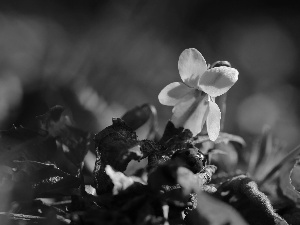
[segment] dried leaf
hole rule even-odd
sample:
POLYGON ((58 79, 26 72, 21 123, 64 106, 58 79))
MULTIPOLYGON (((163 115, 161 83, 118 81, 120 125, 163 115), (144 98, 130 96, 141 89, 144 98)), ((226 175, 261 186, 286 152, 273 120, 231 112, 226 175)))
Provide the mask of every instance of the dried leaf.
POLYGON ((119 119, 113 119, 113 124, 100 132, 95 136, 96 149, 97 157, 94 171, 94 175, 97 193, 109 192, 111 190, 112 186, 110 179, 105 171, 106 164, 111 166, 118 171, 123 172, 126 170, 128 163, 132 160, 139 160, 147 157, 149 153, 142 151, 139 145, 140 144, 135 133, 131 128, 127 126, 123 120, 119 119))
POLYGON ((179 150, 191 148, 194 146, 190 143, 190 139, 191 139, 193 135, 190 130, 182 128, 183 127, 177 128, 175 127, 173 123, 169 121, 166 127, 163 135, 158 144, 159 145, 161 146, 159 153, 161 158, 162 156, 167 158, 170 159, 175 152, 179 150))
POLYGON ((187 129, 182 128, 184 127, 176 128, 174 125, 171 121, 168 121, 164 132, 162 137, 159 142, 166 145, 172 140, 177 139, 177 142, 182 141, 180 142, 184 142, 188 140, 193 137, 193 134, 187 129))

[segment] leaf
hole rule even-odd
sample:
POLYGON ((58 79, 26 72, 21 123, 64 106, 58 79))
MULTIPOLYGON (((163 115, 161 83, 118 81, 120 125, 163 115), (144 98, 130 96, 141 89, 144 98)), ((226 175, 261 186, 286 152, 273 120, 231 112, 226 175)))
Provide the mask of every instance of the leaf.
POLYGON ((91 147, 91 134, 87 132, 81 130, 77 128, 66 126, 66 128, 63 135, 59 136, 56 138, 58 146, 70 161, 79 169, 80 169, 82 163, 87 152, 91 147))
POLYGON ((40 123, 40 128, 43 130, 48 131, 50 136, 56 137, 62 134, 63 134, 64 130, 65 130, 65 126, 71 126, 72 124, 70 116, 66 111, 64 107, 59 105, 57 105, 49 109, 49 111, 42 115, 38 116, 36 116, 36 118, 40 123))
POLYGON ((79 178, 73 176, 63 171, 58 168, 53 164, 49 163, 43 163, 32 161, 15 161, 16 165, 18 165, 17 170, 12 178, 17 182, 29 182, 34 190, 36 197, 45 197, 61 195, 70 195, 75 193, 74 191, 79 187, 80 183, 79 178))
POLYGON ((211 188, 206 187, 205 184, 209 183, 213 174, 214 174, 216 170, 216 166, 211 165, 204 167, 204 168, 200 173, 196 174, 191 173, 191 171, 183 167, 179 167, 177 171, 177 181, 180 185, 185 196, 189 195, 193 193, 197 193, 206 189, 210 190, 211 192, 211 188))
POLYGON ((151 189, 156 192, 164 192, 167 196, 169 198, 175 201, 179 201, 185 204, 187 203, 191 193, 196 193, 199 191, 206 189, 211 191, 211 188, 206 188, 206 184, 210 181, 212 174, 216 171, 216 167, 211 165, 207 166, 199 173, 195 174, 187 168, 179 161, 170 160, 166 163, 159 166, 153 171, 149 175, 148 180, 148 184, 151 189))
POLYGON ((190 148, 186 149, 182 149, 177 151, 173 154, 171 159, 174 160, 179 160, 190 170, 194 173, 199 173, 207 163, 207 159, 205 155, 196 148, 190 148))
MULTIPOLYGON (((220 132, 218 137, 215 141, 216 144, 223 143, 227 144, 230 142, 238 143, 239 144, 244 147, 246 146, 246 144, 243 138, 239 136, 223 132, 220 132)), ((191 142, 194 144, 199 144, 210 140, 208 135, 201 135, 199 134, 193 138, 191 142)))
POLYGON ((13 160, 30 160, 44 162, 54 160, 56 150, 56 146, 54 138, 44 136, 37 132, 21 127, 18 128, 14 127, 9 130, 5 131, 0 131, 0 163, 8 165, 13 165, 13 160))
POLYGON ((116 210, 97 209, 93 209, 88 211, 81 217, 80 216, 80 221, 76 221, 79 222, 84 222, 84 224, 96 224, 115 225, 132 225, 132 223, 128 215, 116 210))
POLYGON ((292 184, 298 192, 299 190, 300 192, 300 168, 299 161, 297 164, 296 162, 291 172, 291 178, 292 184))
POLYGON ((184 142, 190 139, 193 135, 190 130, 186 129, 185 129, 182 127, 176 128, 172 122, 170 121, 168 121, 164 132, 162 137, 159 142, 159 143, 167 145, 173 140, 176 140, 176 142, 184 142))
MULTIPOLYGON (((283 165, 280 170, 279 181, 279 186, 283 194, 298 205, 300 205, 300 192, 296 190, 295 186, 292 183, 291 174, 292 176, 293 171, 297 165, 300 161, 299 157, 296 158, 291 160, 283 165)), ((298 179, 300 178, 298 177, 297 177, 298 179)))
POLYGON ((54 137, 59 148, 66 156, 77 168, 79 170, 82 162, 87 152, 90 147, 91 138, 91 134, 87 132, 83 131, 75 126, 72 121, 71 117, 65 109, 64 107, 58 105, 53 107, 47 112, 43 115, 36 117, 40 122, 40 128, 48 132, 50 136, 54 137))
POLYGON ((204 184, 210 181, 212 174, 215 172, 216 168, 215 166, 209 166, 201 173, 195 175, 187 169, 180 166, 177 171, 177 180, 182 188, 182 192, 183 196, 188 197, 192 193, 196 193, 197 203, 196 209, 188 213, 185 220, 188 224, 197 224, 218 225, 222 225, 228 223, 234 225, 245 225, 247 224, 237 212, 230 206, 214 198, 203 192, 205 188, 204 184))
POLYGON ((239 214, 235 209, 219 200, 209 195, 202 191, 197 193, 197 207, 194 211, 189 212, 185 219, 186 223, 190 225, 196 225, 200 224, 207 225, 222 225, 226 224, 235 225, 246 225, 248 224, 239 214))
POLYGON ((124 121, 118 118, 113 118, 113 124, 109 126, 100 132, 95 136, 95 140, 97 157, 94 171, 95 185, 98 194, 103 192, 107 192, 111 190, 112 184, 109 177, 105 172, 106 164, 111 166, 118 171, 123 172, 126 170, 128 163, 132 160, 140 160, 148 156, 148 152, 141 151, 140 145, 139 147, 140 142, 137 138, 136 134, 131 128, 126 125, 124 121))
POLYGON ((294 208, 290 208, 286 210, 285 211, 283 216, 284 218, 288 223, 288 224, 292 225, 296 224, 294 225, 300 224, 300 209, 297 207, 292 207, 294 208))
POLYGON ((142 141, 142 148, 150 153, 148 160, 148 169, 152 169, 163 163, 167 161, 172 157, 174 153, 180 150, 185 150, 193 147, 190 141, 193 135, 190 130, 182 128, 183 127, 176 128, 173 123, 169 120, 165 129, 164 133, 162 137, 158 143, 152 142, 145 140, 142 141))
POLYGON ((251 179, 244 175, 240 175, 226 181, 219 186, 216 194, 219 198, 228 203, 238 210, 243 216, 250 224, 278 225, 287 225, 286 221, 279 216, 274 209, 270 201, 266 195, 258 189, 258 185, 251 179))
POLYGON ((152 105, 148 104, 144 104, 142 105, 134 108, 130 110, 123 115, 121 119, 130 127, 134 130, 136 130, 140 128, 148 122, 149 124, 147 128, 147 136, 146 134, 147 139, 154 139, 156 135, 158 127, 157 117, 157 113, 156 108, 152 105))
MULTIPOLYGON (((231 144, 219 144, 215 147, 221 149, 214 149, 208 150, 208 154, 209 158, 210 159, 212 164, 216 165, 219 169, 219 171, 226 172, 232 172, 236 170, 238 163, 239 160, 238 153, 235 147, 230 143, 231 144)), ((243 153, 242 151, 241 154, 243 153)))

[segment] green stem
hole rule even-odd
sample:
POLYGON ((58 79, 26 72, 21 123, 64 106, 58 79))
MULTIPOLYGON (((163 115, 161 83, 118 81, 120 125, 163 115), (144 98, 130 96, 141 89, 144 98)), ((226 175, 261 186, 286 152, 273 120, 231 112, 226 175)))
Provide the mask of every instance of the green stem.
POLYGON ((227 94, 227 93, 224 94, 219 97, 219 105, 221 112, 220 130, 221 131, 223 131, 225 124, 226 107, 227 94))

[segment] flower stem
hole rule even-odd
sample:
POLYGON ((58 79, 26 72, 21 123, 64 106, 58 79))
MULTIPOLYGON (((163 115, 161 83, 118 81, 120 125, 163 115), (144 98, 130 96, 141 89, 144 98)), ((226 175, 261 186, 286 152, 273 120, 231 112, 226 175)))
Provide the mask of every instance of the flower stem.
POLYGON ((226 105, 227 93, 224 94, 219 97, 219 101, 218 101, 221 112, 220 130, 221 131, 223 131, 225 123, 226 107, 226 105))

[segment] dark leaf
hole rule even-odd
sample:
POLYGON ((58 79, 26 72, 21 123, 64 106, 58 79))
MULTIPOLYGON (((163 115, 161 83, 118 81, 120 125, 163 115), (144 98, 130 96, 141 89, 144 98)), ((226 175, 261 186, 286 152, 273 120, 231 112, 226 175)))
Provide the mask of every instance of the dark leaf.
POLYGON ((22 127, 16 128, 14 127, 9 130, 5 131, 0 131, 0 164, 10 165, 8 166, 14 167, 14 160, 24 161, 25 160, 40 162, 51 162, 57 165, 58 167, 75 175, 78 173, 78 170, 74 164, 70 162, 70 161, 62 151, 58 149, 55 138, 49 136, 42 132, 35 131, 22 127))
POLYGON ((149 122, 149 127, 147 133, 146 138, 151 140, 155 138, 157 131, 157 112, 154 106, 149 104, 144 104, 144 105, 136 107, 127 112, 122 116, 122 120, 130 127, 134 130, 136 130, 141 127, 148 122, 149 122))
MULTIPOLYGON (((156 192, 160 192, 161 190, 165 191, 169 191, 180 188, 180 187, 177 181, 177 171, 179 167, 179 162, 173 162, 169 161, 168 163, 163 164, 159 166, 149 174, 148 179, 148 184, 151 189, 156 192)), ((185 168, 185 169, 189 171, 189 170, 185 168)))
POLYGON ((300 224, 300 208, 294 207, 292 208, 291 208, 287 210, 286 209, 283 215, 282 215, 284 219, 288 222, 289 225, 296 225, 300 224))
POLYGON ((91 134, 83 131, 74 127, 66 126, 66 128, 64 134, 57 137, 56 141, 57 139, 58 146, 64 153, 69 160, 78 168, 80 168, 81 164, 82 163, 87 152, 90 148, 91 134))
POLYGON ((207 163, 207 159, 205 155, 200 151, 196 148, 191 148, 187 149, 184 149, 176 151, 172 156, 172 160, 179 160, 190 170, 194 173, 199 173, 207 163))
POLYGON ((43 163, 32 161, 14 161, 18 165, 17 170, 14 175, 14 180, 21 183, 23 182, 27 182, 31 184, 34 190, 36 197, 46 197, 60 195, 70 195, 76 193, 76 189, 80 186, 80 181, 78 178, 71 175, 63 171, 58 168, 53 164, 43 163))
POLYGON ((234 225, 246 225, 248 224, 239 214, 236 210, 229 205, 226 204, 217 199, 202 191, 197 193, 197 208, 188 213, 185 219, 187 225, 196 225, 200 224, 207 225, 223 225, 227 224, 234 225))
POLYGON ((66 156, 79 170, 82 162, 87 152, 90 147, 91 135, 87 132, 83 131, 75 126, 68 112, 61 106, 53 106, 48 112, 43 115, 36 117, 40 122, 40 128, 45 131, 47 131, 50 136, 54 137, 59 148, 66 156))
POLYGON ((56 137, 61 135, 63 134, 65 130, 65 126, 72 126, 72 123, 70 115, 68 114, 63 106, 58 105, 53 107, 49 109, 49 111, 42 115, 38 116, 36 116, 37 119, 40 123, 40 128, 43 130, 48 132, 52 137, 56 137))
POLYGON ((199 191, 206 189, 206 185, 211 179, 212 174, 216 171, 216 167, 211 165, 207 166, 199 173, 195 174, 187 168, 183 167, 180 161, 175 161, 171 160, 169 162, 159 166, 153 172, 149 174, 148 183, 151 189, 156 192, 165 193, 170 199, 182 202, 186 204, 189 198, 191 193, 196 193, 199 191))
POLYGON ((209 165, 205 167, 204 168, 200 173, 196 174, 191 173, 191 171, 186 169, 182 167, 179 167, 177 171, 177 181, 180 185, 184 194, 185 195, 189 195, 193 193, 197 193, 200 191, 206 190, 209 192, 215 192, 215 188, 205 185, 210 182, 212 176, 215 172, 217 168, 213 165, 209 165))
POLYGON ((155 153, 155 157, 151 158, 149 156, 149 163, 150 163, 157 166, 158 165, 163 163, 167 161, 172 157, 174 153, 180 150, 183 150, 195 147, 190 143, 190 139, 191 139, 193 135, 190 130, 182 128, 175 128, 174 124, 170 121, 169 121, 165 129, 165 131, 162 137, 158 143, 160 147, 159 151, 155 153))
MULTIPOLYGON (((236 169, 239 162, 239 155, 235 147, 230 143, 226 144, 222 143, 223 144, 217 144, 215 147, 219 149, 210 149, 208 152, 210 163, 217 166, 219 169, 219 171, 227 172, 231 172, 235 170, 236 169)), ((244 152, 239 152, 242 153, 244 152)))
POLYGON ((0 163, 8 165, 13 165, 13 160, 28 160, 44 162, 54 160, 56 149, 56 145, 54 139, 50 137, 46 137, 37 132, 22 127, 16 128, 14 127, 9 130, 5 131, 0 131, 0 163))
MULTIPOLYGON (((82 218, 82 220, 84 223, 85 224, 96 224, 115 225, 133 225, 133 223, 131 222, 129 217, 121 212, 114 210, 97 209, 93 209, 88 211, 87 211, 82 218)), ((73 221, 76 222, 80 222, 78 221, 73 221)))
POLYGON ((191 138, 193 137, 193 135, 191 131, 187 129, 182 128, 184 127, 176 128, 174 125, 171 121, 168 121, 163 135, 161 139, 160 138, 160 143, 167 145, 171 142, 175 140, 177 141, 175 142, 185 142, 191 138))

